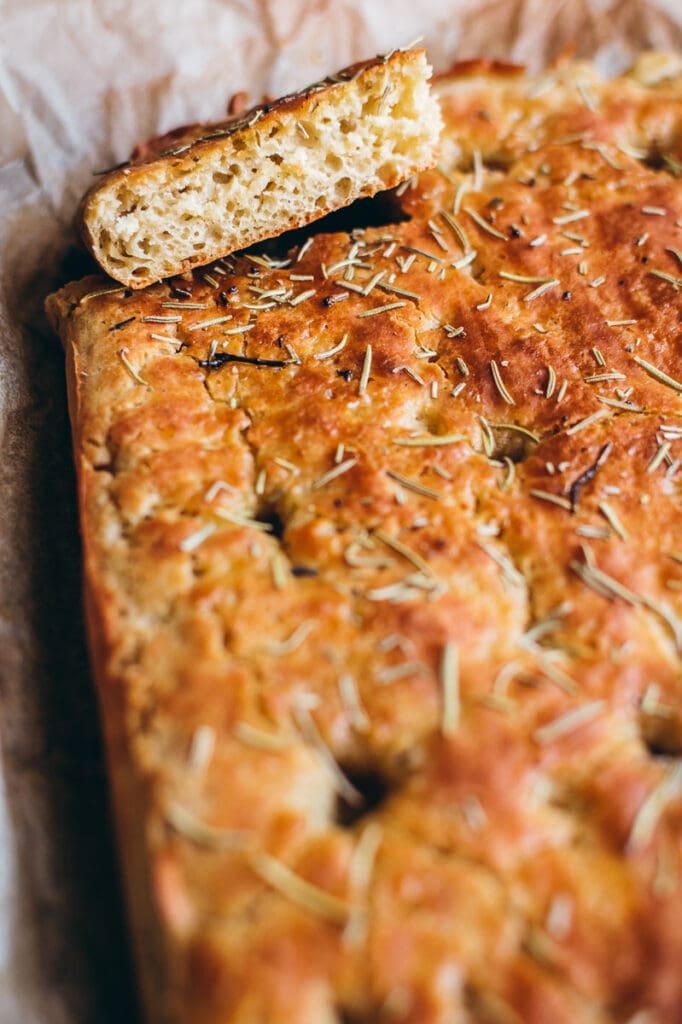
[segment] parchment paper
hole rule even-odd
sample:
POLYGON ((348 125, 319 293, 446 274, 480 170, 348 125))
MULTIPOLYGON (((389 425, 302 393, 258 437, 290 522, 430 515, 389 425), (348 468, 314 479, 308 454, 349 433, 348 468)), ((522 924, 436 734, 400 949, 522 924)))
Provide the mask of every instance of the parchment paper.
POLYGON ((536 70, 570 45, 611 74, 628 65, 637 51, 649 47, 682 50, 682 11, 679 0, 403 0, 100 0, 0 0, 0 580, 0 1024, 133 1024, 137 1019, 108 817, 107 790, 82 625, 78 537, 61 353, 41 314, 44 296, 57 285, 91 270, 88 260, 76 250, 69 225, 77 199, 91 181, 91 171, 123 160, 136 141, 194 119, 221 117, 230 94, 246 88, 254 100, 305 85, 346 64, 422 36, 435 68, 444 70, 454 59, 482 55, 523 62, 536 70))

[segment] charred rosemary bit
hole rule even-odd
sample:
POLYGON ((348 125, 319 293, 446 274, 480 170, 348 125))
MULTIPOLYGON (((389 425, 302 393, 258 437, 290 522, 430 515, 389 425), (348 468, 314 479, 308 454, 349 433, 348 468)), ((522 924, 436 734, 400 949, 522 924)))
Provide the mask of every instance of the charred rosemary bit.
POLYGON ((569 490, 569 498, 571 511, 575 511, 577 504, 580 490, 593 479, 610 454, 612 445, 609 441, 600 450, 594 463, 571 484, 569 490))
POLYGON ((350 296, 348 291, 345 291, 326 296, 322 301, 322 306, 329 307, 341 301, 347 300, 350 296))
POLYGON ((251 357, 227 353, 216 353, 206 360, 200 360, 199 364, 202 368, 215 369, 229 363, 239 363, 262 367, 271 367, 280 368, 288 365, 287 361, 275 359, 263 359, 256 357, 251 357))
POLYGON ((117 331, 122 329, 128 325, 136 320, 136 316, 132 316, 128 318, 117 323, 113 325, 109 328, 109 332, 117 331))

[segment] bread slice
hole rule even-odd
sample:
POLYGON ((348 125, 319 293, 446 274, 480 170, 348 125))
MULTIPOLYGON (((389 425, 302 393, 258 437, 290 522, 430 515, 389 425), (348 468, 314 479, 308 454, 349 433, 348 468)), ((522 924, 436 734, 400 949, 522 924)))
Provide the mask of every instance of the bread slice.
POLYGON ((49 300, 48 310, 65 343, 82 525, 87 616, 140 972, 150 1021, 179 1024, 675 1024, 682 1020, 682 564, 680 307, 682 232, 682 77, 658 77, 651 62, 607 83, 585 65, 561 66, 535 79, 496 65, 469 65, 436 84, 446 123, 442 161, 396 197, 404 219, 394 225, 314 236, 275 261, 250 253, 133 293, 101 276, 72 284, 49 300))
POLYGON ((302 91, 255 108, 236 120, 209 126, 195 126, 174 135, 172 145, 164 149, 145 147, 134 162, 112 171, 86 194, 80 216, 82 237, 102 268, 116 280, 136 289, 305 224, 355 200, 392 187, 434 163, 441 122, 438 104, 428 88, 429 67, 422 50, 394 53, 349 68, 302 91))

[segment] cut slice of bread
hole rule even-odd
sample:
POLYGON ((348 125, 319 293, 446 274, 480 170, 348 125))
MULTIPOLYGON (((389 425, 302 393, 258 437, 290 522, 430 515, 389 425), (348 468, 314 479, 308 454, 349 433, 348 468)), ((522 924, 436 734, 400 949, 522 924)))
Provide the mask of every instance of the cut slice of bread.
POLYGON ((215 126, 194 126, 174 133, 171 148, 143 147, 132 162, 109 173, 85 195, 80 214, 80 227, 85 243, 106 272, 128 287, 139 288, 308 223, 355 200, 392 187, 433 164, 441 126, 440 109, 428 86, 430 70, 422 50, 393 53, 349 68, 298 93, 255 108, 239 118, 215 126))

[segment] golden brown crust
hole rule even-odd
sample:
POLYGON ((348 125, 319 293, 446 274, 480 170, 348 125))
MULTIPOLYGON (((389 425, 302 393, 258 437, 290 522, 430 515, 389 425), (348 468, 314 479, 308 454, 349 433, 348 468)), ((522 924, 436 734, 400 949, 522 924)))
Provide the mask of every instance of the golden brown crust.
POLYGON ((619 1024, 682 1018, 682 788, 680 447, 682 439, 679 354, 682 225, 680 80, 669 76, 646 88, 631 76, 606 84, 580 64, 555 70, 546 82, 469 76, 440 83, 448 141, 441 170, 425 173, 398 198, 410 220, 349 235, 318 235, 280 262, 247 255, 125 297, 98 278, 67 287, 48 307, 68 348, 94 662, 108 737, 113 771, 128 757, 139 791, 123 808, 122 844, 144 836, 173 1022, 200 1024, 303 1024, 385 1020, 413 1024, 619 1024), (348 775, 367 803, 349 809, 348 775))

